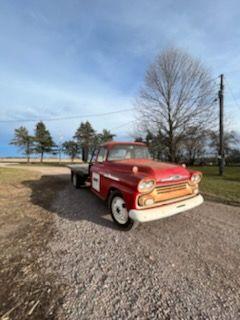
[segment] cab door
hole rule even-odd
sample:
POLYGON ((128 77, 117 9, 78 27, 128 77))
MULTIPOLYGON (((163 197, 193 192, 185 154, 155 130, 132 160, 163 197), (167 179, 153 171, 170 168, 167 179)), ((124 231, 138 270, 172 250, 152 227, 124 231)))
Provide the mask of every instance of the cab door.
POLYGON ((105 197, 107 190, 106 181, 104 177, 105 169, 105 163, 107 155, 107 148, 105 147, 100 147, 96 160, 94 164, 91 168, 91 179, 92 190, 97 193, 100 197, 105 198, 105 197))

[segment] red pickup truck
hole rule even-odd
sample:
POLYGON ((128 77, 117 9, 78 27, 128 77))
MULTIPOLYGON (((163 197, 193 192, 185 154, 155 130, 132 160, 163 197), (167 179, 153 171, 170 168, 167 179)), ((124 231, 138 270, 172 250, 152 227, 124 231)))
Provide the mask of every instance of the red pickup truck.
POLYGON ((128 229, 132 228, 135 222, 144 222, 156 220, 176 214, 193 208, 199 205, 203 202, 203 198, 199 193, 199 185, 202 175, 199 171, 193 171, 188 169, 184 166, 170 163, 155 161, 151 159, 147 146, 143 143, 117 142, 109 142, 96 149, 93 155, 89 165, 75 166, 71 166, 71 179, 74 186, 78 188, 84 185, 88 185, 94 193, 102 199, 107 201, 113 220, 122 228, 128 229))

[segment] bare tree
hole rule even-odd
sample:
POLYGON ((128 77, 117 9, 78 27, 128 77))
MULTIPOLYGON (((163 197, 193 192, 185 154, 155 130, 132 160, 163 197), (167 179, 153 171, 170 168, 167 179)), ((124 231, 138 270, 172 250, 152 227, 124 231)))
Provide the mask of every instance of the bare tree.
MULTIPOLYGON (((237 149, 240 140, 237 133, 234 131, 226 131, 224 134, 224 138, 223 140, 225 155, 226 158, 231 154, 232 150, 237 149)), ((209 146, 217 156, 219 152, 219 135, 218 131, 211 130, 209 131, 209 135, 210 141, 209 146)))
POLYGON ((186 132, 186 135, 182 145, 183 157, 188 164, 190 165, 194 165, 196 160, 199 159, 203 158, 206 150, 208 139, 208 131, 204 130, 200 130, 195 127, 191 127, 193 128, 189 128, 186 132))
POLYGON ((147 71, 144 85, 137 100, 137 116, 138 122, 145 131, 150 131, 154 133, 161 132, 164 137, 165 145, 167 149, 168 157, 169 161, 176 161, 176 156, 189 128, 195 127, 199 130, 205 129, 211 126, 215 116, 214 106, 216 95, 216 90, 214 90, 214 84, 208 71, 199 60, 194 58, 187 53, 175 48, 170 48, 161 53, 147 71))

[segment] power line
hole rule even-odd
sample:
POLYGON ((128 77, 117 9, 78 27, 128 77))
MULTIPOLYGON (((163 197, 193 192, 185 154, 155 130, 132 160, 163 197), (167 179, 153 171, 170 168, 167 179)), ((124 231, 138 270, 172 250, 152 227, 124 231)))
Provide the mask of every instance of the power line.
POLYGON ((226 79, 226 81, 228 88, 233 100, 235 101, 236 106, 240 108, 240 105, 233 92, 229 82, 227 79, 228 78, 224 78, 226 79))
MULTIPOLYGON (((43 121, 48 122, 53 121, 57 121, 68 120, 85 118, 90 117, 98 117, 110 115, 128 111, 133 111, 134 109, 135 108, 130 108, 128 109, 124 109, 111 112, 94 114, 78 115, 77 115, 66 117, 48 118, 44 118, 40 117, 33 119, 8 119, 0 120, 0 123, 8 123, 27 122, 43 121)), ((206 81, 205 84, 212 82, 215 82, 218 77, 214 77, 216 78, 212 78, 206 81)))
POLYGON ((206 84, 213 82, 217 85, 217 82, 216 81, 218 80, 219 76, 215 76, 217 77, 211 78, 203 83, 206 84))
POLYGON ((239 70, 236 69, 234 70, 231 69, 231 70, 224 72, 224 74, 230 75, 234 74, 239 73, 239 70))
POLYGON ((129 121, 120 125, 116 127, 110 128, 110 130, 114 131, 127 125, 129 125, 129 124, 134 122, 134 120, 130 121, 129 121))
POLYGON ((135 109, 131 108, 128 108, 130 109, 123 109, 115 111, 103 113, 94 114, 78 115, 71 116, 67 117, 49 118, 42 119, 39 117, 40 118, 30 119, 14 119, 4 120, 0 120, 0 123, 7 123, 24 122, 32 122, 39 121, 39 120, 47 122, 48 121, 57 121, 66 120, 77 119, 95 117, 107 116, 110 115, 120 113, 128 111, 132 111, 135 109))

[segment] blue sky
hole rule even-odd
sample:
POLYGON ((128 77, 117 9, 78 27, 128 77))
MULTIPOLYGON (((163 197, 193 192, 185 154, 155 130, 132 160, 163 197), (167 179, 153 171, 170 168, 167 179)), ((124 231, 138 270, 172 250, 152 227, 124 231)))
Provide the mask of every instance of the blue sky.
MULTIPOLYGON (((158 53, 167 46, 175 46, 185 49, 195 56, 201 58, 210 69, 214 78, 224 72, 231 87, 234 99, 226 84, 226 110, 229 121, 229 128, 238 130, 240 123, 240 78, 240 21, 240 3, 236 1, 176 1, 136 0, 106 1, 54 0, 48 1, 0 0, 0 120, 42 119, 95 113, 110 112, 115 110, 132 108, 134 100, 143 81, 145 71, 158 53)), ((127 139, 132 129, 133 112, 129 111, 119 114, 89 119, 96 130, 101 130, 105 127, 110 128, 117 134, 119 139, 127 139)), ((71 138, 80 122, 87 119, 76 119, 46 123, 56 141, 71 138)), ((8 144, 13 135, 14 128, 24 123, 20 121, 15 123, 0 123, 0 156, 15 155, 17 150, 8 144)), ((32 132, 34 126, 34 122, 29 122, 24 124, 32 132)))

